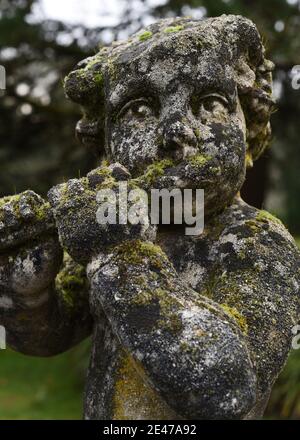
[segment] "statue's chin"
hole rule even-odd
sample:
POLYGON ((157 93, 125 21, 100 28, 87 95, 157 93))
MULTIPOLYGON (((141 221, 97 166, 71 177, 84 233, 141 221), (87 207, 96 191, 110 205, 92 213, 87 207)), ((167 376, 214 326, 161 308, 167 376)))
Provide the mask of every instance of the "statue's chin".
POLYGON ((166 189, 170 191, 174 189, 179 189, 182 191, 189 189, 193 189, 193 198, 195 195, 195 190, 204 190, 204 203, 205 217, 208 218, 220 212, 231 203, 233 199, 236 195, 241 185, 240 182, 233 182, 233 186, 229 187, 224 184, 220 167, 215 161, 210 161, 202 167, 198 165, 194 166, 190 163, 182 162, 177 166, 170 168, 166 168, 163 175, 158 177, 156 181, 152 183, 150 190, 154 188, 161 189, 166 189))

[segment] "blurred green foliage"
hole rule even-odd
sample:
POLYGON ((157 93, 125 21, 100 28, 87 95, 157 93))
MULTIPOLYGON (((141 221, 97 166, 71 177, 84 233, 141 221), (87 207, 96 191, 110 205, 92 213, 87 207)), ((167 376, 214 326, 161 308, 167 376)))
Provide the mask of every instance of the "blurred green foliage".
POLYGON ((82 406, 84 381, 90 345, 89 339, 67 353, 51 358, 37 358, 25 356, 7 349, 0 351, 0 420, 15 419, 82 419, 82 406))
MULTIPOLYGON (((0 420, 15 419, 82 419, 82 404, 84 388, 84 382, 89 355, 90 341, 88 340, 66 353, 55 357, 46 359, 29 357, 9 350, 0 350, 0 420)), ((265 415, 265 419, 300 419, 300 350, 292 352, 286 365, 274 387, 265 415)))
POLYGON ((299 350, 293 350, 285 367, 274 387, 265 416, 266 418, 275 419, 293 419, 300 420, 300 355, 299 350))
POLYGON ((31 188, 44 196, 51 186, 68 178, 78 176, 80 170, 84 173, 94 165, 94 158, 89 156, 74 138, 74 127, 80 115, 79 108, 72 105, 65 99, 62 86, 62 81, 65 75, 78 61, 92 53, 92 49, 81 48, 77 40, 66 46, 57 42, 58 36, 67 32, 73 32, 71 28, 59 22, 47 21, 32 25, 28 17, 35 1, 0 0, 0 63, 6 67, 7 88, 0 98, 0 196, 16 193, 31 188))
MULTIPOLYGON (((291 419, 300 420, 300 349, 297 350, 292 350, 287 363, 276 383, 273 389, 265 416, 271 419, 291 419)), ((300 248, 300 236, 296 241, 299 248, 300 248)))

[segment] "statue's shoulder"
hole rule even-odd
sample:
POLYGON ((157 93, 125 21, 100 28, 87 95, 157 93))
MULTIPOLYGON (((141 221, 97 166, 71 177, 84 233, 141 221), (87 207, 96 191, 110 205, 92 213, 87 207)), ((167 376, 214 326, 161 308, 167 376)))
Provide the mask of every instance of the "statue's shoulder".
POLYGON ((257 264, 266 265, 271 268, 270 263, 275 267, 280 266, 291 269, 298 273, 300 265, 300 252, 296 244, 294 239, 285 226, 277 217, 264 210, 260 210, 249 205, 238 197, 231 206, 220 215, 215 223, 219 225, 220 233, 212 243, 210 258, 220 261, 230 269, 235 268, 240 269, 250 267, 256 267, 257 264))

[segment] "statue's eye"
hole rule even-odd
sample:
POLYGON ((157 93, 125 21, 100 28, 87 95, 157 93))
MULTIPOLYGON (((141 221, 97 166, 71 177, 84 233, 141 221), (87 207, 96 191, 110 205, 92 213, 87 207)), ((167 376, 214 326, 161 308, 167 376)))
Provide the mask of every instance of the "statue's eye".
POLYGON ((136 99, 138 100, 131 101, 126 104, 119 113, 118 117, 121 118, 133 118, 144 119, 151 116, 154 116, 155 113, 153 109, 153 106, 149 100, 145 99, 136 99))
POLYGON ((227 99, 223 96, 218 94, 209 94, 200 98, 196 107, 195 112, 197 116, 203 119, 207 119, 210 117, 219 117, 228 113, 229 107, 229 103, 227 99))
POLYGON ((207 111, 212 112, 216 110, 225 109, 228 107, 228 102, 225 98, 220 95, 208 95, 210 96, 203 97, 201 100, 202 108, 207 111))

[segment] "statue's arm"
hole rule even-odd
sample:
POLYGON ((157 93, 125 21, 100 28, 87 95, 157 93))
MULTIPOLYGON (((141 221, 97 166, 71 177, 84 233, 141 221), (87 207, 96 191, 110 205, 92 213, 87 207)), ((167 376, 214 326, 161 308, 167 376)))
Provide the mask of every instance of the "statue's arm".
POLYGON ((62 265, 63 253, 55 229, 51 227, 51 218, 50 208, 40 197, 31 192, 26 192, 18 196, 8 197, 0 200, 0 214, 2 226, 0 233, 0 325, 5 327, 8 345, 20 352, 31 355, 46 356, 54 355, 66 350, 90 334, 92 322, 89 312, 87 293, 87 282, 84 269, 67 257, 62 265))
POLYGON ((149 242, 132 240, 115 247, 109 252, 96 258, 89 264, 87 272, 91 283, 91 307, 95 314, 103 309, 121 343, 131 354, 139 372, 143 370, 146 378, 171 407, 181 416, 189 418, 242 418, 252 407, 256 397, 256 379, 244 336, 235 319, 227 314, 222 307, 183 284, 174 268, 161 248, 149 242))
POLYGON ((299 320, 300 308, 300 253, 293 239, 281 222, 266 212, 247 207, 251 214, 248 219, 246 214, 243 219, 232 223, 223 233, 221 238, 212 255, 216 262, 217 276, 210 281, 213 288, 213 298, 233 315, 243 330, 256 371, 257 381, 258 401, 269 395, 271 388, 287 359, 291 346, 293 335, 293 328, 299 320))

